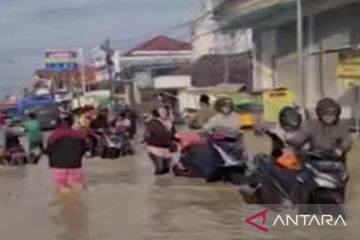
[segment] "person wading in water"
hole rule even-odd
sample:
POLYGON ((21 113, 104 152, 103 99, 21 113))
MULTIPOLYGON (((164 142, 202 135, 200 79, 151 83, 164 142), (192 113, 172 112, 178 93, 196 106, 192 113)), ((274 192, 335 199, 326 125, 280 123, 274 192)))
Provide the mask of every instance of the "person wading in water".
POLYGON ((174 151, 175 129, 170 117, 170 112, 168 108, 164 106, 161 106, 153 111, 153 118, 146 123, 145 141, 147 145, 147 149, 149 156, 153 163, 155 168, 155 175, 161 175, 166 174, 170 172, 171 156, 171 152, 174 151))

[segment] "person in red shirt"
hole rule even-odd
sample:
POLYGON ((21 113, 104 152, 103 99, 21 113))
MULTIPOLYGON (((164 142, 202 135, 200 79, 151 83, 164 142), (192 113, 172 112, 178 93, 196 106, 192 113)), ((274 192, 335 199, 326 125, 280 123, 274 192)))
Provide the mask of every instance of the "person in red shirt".
POLYGON ((58 126, 50 136, 49 135, 46 151, 49 157, 49 163, 52 174, 54 186, 61 193, 67 193, 72 187, 78 190, 83 188, 82 160, 87 148, 87 143, 86 138, 83 132, 72 128, 73 120, 70 115, 58 120, 58 126))

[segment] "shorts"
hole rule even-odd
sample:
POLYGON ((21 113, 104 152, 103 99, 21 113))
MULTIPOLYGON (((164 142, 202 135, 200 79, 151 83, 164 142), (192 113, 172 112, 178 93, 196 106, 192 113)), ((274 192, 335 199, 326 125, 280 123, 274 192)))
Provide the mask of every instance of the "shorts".
POLYGON ((58 188, 61 187, 67 187, 72 186, 78 184, 82 184, 83 180, 83 176, 82 169, 80 168, 51 168, 53 181, 54 186, 58 188))

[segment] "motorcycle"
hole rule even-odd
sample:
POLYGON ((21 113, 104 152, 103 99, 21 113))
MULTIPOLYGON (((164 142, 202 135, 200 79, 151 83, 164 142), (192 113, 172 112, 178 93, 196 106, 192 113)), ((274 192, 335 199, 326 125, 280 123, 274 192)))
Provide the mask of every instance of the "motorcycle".
POLYGON ((100 154, 101 157, 105 159, 106 158, 115 159, 121 157, 119 156, 133 155, 134 151, 129 137, 126 133, 122 134, 117 133, 115 130, 111 130, 106 133, 103 133, 99 142, 100 154))
POLYGON ((8 136, 7 138, 7 142, 6 161, 7 164, 13 166, 23 166, 27 164, 28 160, 25 149, 24 148, 21 144, 18 136, 8 136))
POLYGON ((104 143, 103 136, 103 130, 101 129, 96 129, 98 130, 90 129, 86 134, 87 140, 88 138, 89 144, 90 156, 93 157, 101 156, 103 151, 104 146, 103 141, 104 143))
POLYGON ((345 201, 345 193, 346 187, 349 177, 346 165, 339 156, 328 150, 319 150, 314 152, 308 152, 303 153, 306 162, 305 166, 311 173, 312 180, 316 183, 316 187, 311 190, 306 203, 310 204, 308 209, 303 210, 323 214, 343 214, 343 210, 341 206, 345 201))
MULTIPOLYGON (((184 170, 185 175, 202 178, 209 182, 221 181, 230 182, 234 184, 239 184, 243 181, 242 177, 244 176, 247 161, 247 157, 239 141, 241 135, 233 139, 221 139, 210 136, 207 140, 199 136, 192 144, 188 144, 186 147, 182 146, 180 161, 180 167, 176 167, 184 170)), ((175 174, 179 175, 181 174, 177 173, 175 174)))
POLYGON ((196 171, 192 172, 188 169, 185 166, 183 162, 186 161, 187 158, 191 158, 192 152, 197 150, 196 149, 202 146, 206 145, 206 141, 201 135, 194 132, 182 132, 178 134, 178 146, 180 150, 181 155, 180 159, 177 163, 173 165, 172 169, 175 176, 192 177, 200 177, 200 174, 195 174, 198 172, 196 171))
MULTIPOLYGON (((299 206, 299 212, 329 214, 343 213, 340 204, 344 203, 344 195, 348 174, 345 164, 335 155, 330 151, 321 150, 311 151, 300 150, 296 153, 296 157, 300 159, 303 164, 301 169, 286 169, 280 166, 276 161, 273 156, 263 154, 255 156, 253 163, 252 176, 248 183, 252 191, 240 188, 240 192, 247 203, 251 203, 267 205, 274 207, 288 207, 299 206)), ((271 136, 273 141, 277 141, 274 145, 282 144, 279 138, 271 136)))
POLYGON ((126 156, 130 155, 130 156, 135 154, 133 146, 132 146, 130 134, 127 132, 126 132, 119 134, 118 132, 116 135, 116 141, 117 141, 121 144, 120 151, 120 156, 126 156))

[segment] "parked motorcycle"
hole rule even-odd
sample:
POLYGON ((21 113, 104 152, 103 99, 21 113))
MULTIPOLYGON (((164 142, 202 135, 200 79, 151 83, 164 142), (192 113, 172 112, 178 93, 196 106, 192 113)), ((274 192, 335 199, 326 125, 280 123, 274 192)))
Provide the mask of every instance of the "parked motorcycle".
POLYGON ((134 153, 133 147, 131 143, 130 137, 126 133, 122 134, 120 134, 114 130, 110 129, 110 130, 101 134, 100 137, 98 144, 98 148, 97 150, 102 158, 106 158, 115 159, 121 157, 119 156, 133 155, 134 153))

